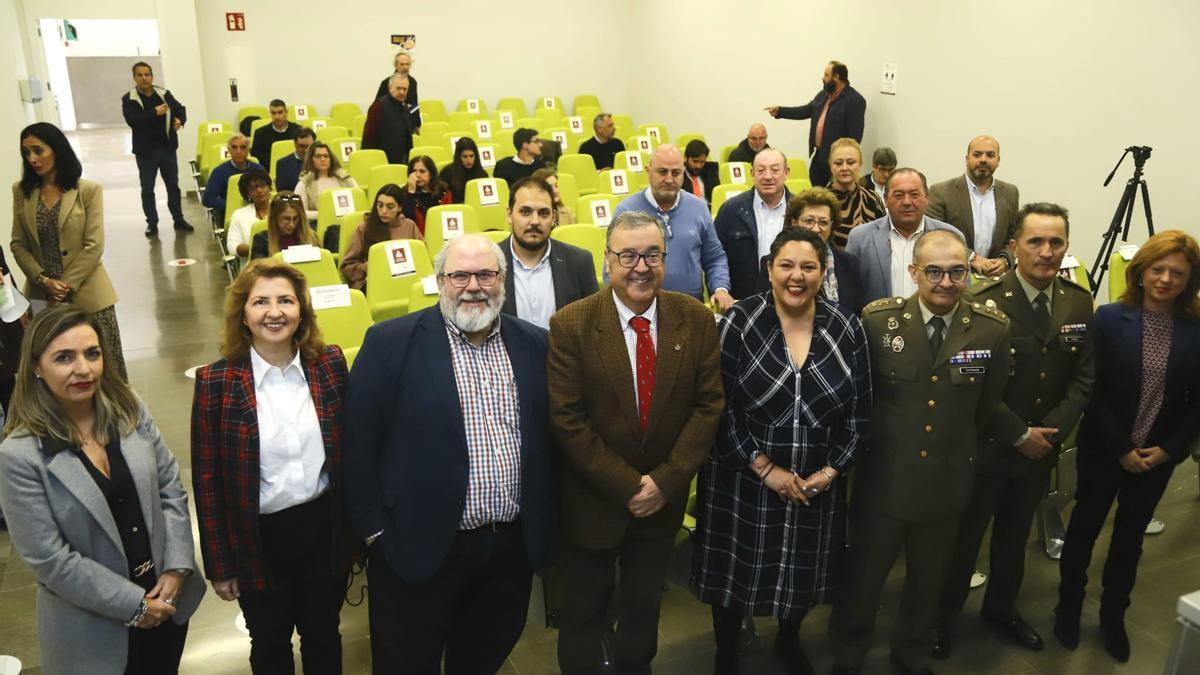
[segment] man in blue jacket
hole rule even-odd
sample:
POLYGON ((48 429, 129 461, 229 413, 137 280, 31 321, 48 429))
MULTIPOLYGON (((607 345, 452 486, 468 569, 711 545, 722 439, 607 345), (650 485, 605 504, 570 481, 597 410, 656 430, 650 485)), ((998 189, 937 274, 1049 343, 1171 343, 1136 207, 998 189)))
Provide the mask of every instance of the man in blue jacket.
POLYGON ((212 210, 215 223, 221 227, 225 222, 226 201, 229 177, 243 173, 250 168, 266 169, 261 165, 249 159, 249 140, 245 135, 235 132, 226 143, 229 159, 213 168, 206 183, 202 201, 205 206, 212 210))
POLYGON ((181 194, 178 182, 178 131, 186 122, 186 108, 175 99, 169 90, 155 86, 152 68, 149 64, 140 61, 132 67, 135 88, 122 96, 122 110, 125 121, 132 130, 132 150, 138 166, 143 211, 147 222, 145 237, 157 237, 158 215, 155 200, 155 187, 157 175, 161 173, 168 197, 168 206, 176 230, 189 232, 194 229, 184 218, 181 208, 181 194))

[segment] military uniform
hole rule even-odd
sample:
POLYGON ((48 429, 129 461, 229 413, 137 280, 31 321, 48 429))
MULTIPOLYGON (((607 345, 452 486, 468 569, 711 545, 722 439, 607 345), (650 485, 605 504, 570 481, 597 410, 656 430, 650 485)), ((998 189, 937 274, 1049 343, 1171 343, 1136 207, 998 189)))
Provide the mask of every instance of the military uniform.
POLYGON ((892 657, 912 669, 923 667, 929 658, 930 628, 961 516, 969 501, 976 471, 978 435, 998 410, 1011 365, 1006 317, 999 310, 963 299, 948 317, 941 349, 934 355, 917 295, 909 298, 884 298, 865 307, 863 321, 871 353, 874 403, 868 453, 857 465, 851 513, 852 533, 850 563, 843 594, 830 621, 837 665, 859 667, 868 649, 883 585, 902 548, 907 552, 904 595, 892 640, 892 657))
POLYGON ((1059 277, 1046 290, 1050 298, 1048 328, 1040 329, 1033 304, 1015 269, 974 289, 972 301, 1002 310, 1010 319, 1012 374, 1004 391, 1003 404, 985 436, 978 464, 979 480, 961 524, 947 582, 938 609, 938 623, 949 628, 963 608, 983 535, 994 516, 990 549, 990 578, 981 611, 990 618, 1009 620, 1017 618, 1016 601, 1023 577, 1026 545, 1033 518, 1047 490, 1051 471, 1056 463, 1058 446, 1077 423, 1088 401, 1094 379, 1093 349, 1089 328, 1093 311, 1092 296, 1085 288, 1059 277), (1058 428, 1056 450, 1037 462, 1017 452, 1015 445, 1030 426, 1058 428))

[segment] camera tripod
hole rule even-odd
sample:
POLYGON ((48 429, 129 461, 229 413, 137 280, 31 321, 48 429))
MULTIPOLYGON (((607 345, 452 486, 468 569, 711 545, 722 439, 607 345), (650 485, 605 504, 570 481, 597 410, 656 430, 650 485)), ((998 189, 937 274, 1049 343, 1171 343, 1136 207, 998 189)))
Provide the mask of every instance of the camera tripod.
POLYGON ((1133 176, 1128 180, 1115 214, 1103 238, 1101 248, 1089 274, 1094 298, 1098 295, 1103 278, 1107 272, 1118 234, 1123 242, 1128 240, 1131 222, 1137 196, 1138 187, 1140 187, 1148 232, 1150 236, 1154 235, 1151 205, 1146 181, 1142 176, 1144 166, 1151 154, 1153 148, 1146 146, 1128 146, 1104 182, 1104 186, 1109 185, 1125 157, 1132 153, 1135 166, 1133 176))

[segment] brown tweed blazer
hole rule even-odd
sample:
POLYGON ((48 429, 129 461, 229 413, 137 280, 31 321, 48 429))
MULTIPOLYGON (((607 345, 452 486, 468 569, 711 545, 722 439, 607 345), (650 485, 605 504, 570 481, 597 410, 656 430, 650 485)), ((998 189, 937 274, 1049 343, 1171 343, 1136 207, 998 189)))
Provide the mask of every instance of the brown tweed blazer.
POLYGON ((563 520, 569 542, 589 549, 615 549, 627 534, 642 537, 671 536, 681 526, 691 480, 710 451, 724 405, 717 331, 712 313, 695 299, 680 293, 660 291, 659 295, 656 376, 650 419, 645 436, 640 432, 631 365, 611 286, 563 308, 552 317, 547 370, 551 423, 563 460, 563 520), (633 519, 626 502, 639 490, 640 476, 649 474, 667 499, 667 506, 647 519, 633 519))

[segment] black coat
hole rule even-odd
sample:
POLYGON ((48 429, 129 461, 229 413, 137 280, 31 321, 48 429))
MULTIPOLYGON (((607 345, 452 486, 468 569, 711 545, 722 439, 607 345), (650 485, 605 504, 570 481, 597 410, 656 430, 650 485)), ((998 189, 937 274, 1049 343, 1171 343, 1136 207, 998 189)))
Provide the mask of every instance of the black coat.
MULTIPOLYGON (((720 182, 719 173, 719 163, 708 160, 705 164, 700 174, 700 178, 703 184, 704 196, 707 203, 711 204, 713 188, 720 182)), ((685 172, 682 189, 690 193, 692 192, 692 179, 690 174, 685 172)))
POLYGON ((149 101, 144 105, 139 96, 134 91, 128 92, 122 97, 122 112, 125 120, 132 131, 132 152, 136 155, 145 154, 164 148, 174 150, 178 148, 178 133, 171 123, 171 119, 178 119, 182 125, 186 123, 186 108, 175 99, 169 90, 155 87, 149 101), (171 111, 169 117, 159 116, 155 113, 155 108, 165 102, 171 111))
POLYGON ((415 124, 407 104, 398 102, 389 95, 380 98, 369 108, 361 145, 363 149, 384 149, 390 164, 408 164, 409 154, 412 147, 415 124))
MULTIPOLYGON (((861 143, 864 130, 866 101, 853 87, 847 85, 842 94, 832 102, 826 116, 821 147, 826 151, 835 140, 846 137, 853 138, 861 143)), ((815 121, 810 125, 808 147, 810 155, 816 148, 816 121, 819 117, 829 95, 822 89, 809 104, 795 107, 780 107, 779 118, 802 120, 811 118, 815 121)))
MULTIPOLYGON (((758 233, 753 202, 756 190, 750 189, 731 198, 722 205, 714 221, 714 227, 727 257, 730 280, 730 293, 739 300, 767 290, 765 279, 760 276, 760 257, 758 253, 758 233)), ((783 203, 788 203, 794 195, 785 188, 783 203)))
MULTIPOLYGON (((421 126, 422 120, 419 110, 419 106, 418 85, 417 81, 413 76, 409 75, 409 88, 406 96, 405 101, 409 106, 411 115, 413 119, 413 128, 418 130, 421 126)), ((390 74, 389 76, 383 79, 375 96, 375 100, 389 94, 388 86, 391 78, 390 74)))

